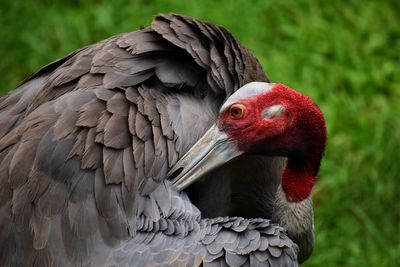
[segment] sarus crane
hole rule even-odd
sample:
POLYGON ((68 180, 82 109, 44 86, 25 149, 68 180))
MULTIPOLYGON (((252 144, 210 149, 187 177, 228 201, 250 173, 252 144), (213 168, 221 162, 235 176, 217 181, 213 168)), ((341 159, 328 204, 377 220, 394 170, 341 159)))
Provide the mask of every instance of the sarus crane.
POLYGON ((25 80, 15 89, 0 99, 0 266, 296 266, 311 255, 313 245, 313 218, 310 192, 318 172, 326 137, 323 115, 310 99, 283 85, 270 83, 257 60, 222 27, 187 17, 173 14, 156 16, 150 27, 134 32, 121 34, 78 50, 44 67, 25 80))

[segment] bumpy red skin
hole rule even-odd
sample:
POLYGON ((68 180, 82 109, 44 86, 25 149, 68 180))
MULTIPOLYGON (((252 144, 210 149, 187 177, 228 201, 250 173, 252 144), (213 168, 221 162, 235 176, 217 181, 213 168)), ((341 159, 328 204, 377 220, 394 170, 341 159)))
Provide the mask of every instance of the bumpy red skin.
POLYGON ((324 118, 322 113, 309 97, 303 95, 281 84, 276 84, 272 89, 261 94, 236 103, 240 103, 246 106, 246 111, 244 117, 238 120, 231 117, 229 113, 229 108, 224 111, 220 116, 218 122, 218 127, 227 134, 229 138, 236 141, 239 149, 248 153, 276 156, 283 156, 288 158, 288 162, 283 174, 281 184, 288 200, 292 202, 298 202, 307 198, 310 194, 318 173, 326 141, 326 131, 324 118), (273 119, 267 119, 262 116, 263 110, 274 105, 283 105, 285 109, 283 114, 273 119))

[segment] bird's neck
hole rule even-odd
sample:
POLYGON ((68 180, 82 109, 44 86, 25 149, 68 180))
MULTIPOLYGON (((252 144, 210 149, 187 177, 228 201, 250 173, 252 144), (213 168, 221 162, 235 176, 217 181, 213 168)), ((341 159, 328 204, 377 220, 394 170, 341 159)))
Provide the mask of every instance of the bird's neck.
POLYGON ((306 160, 299 158, 293 158, 289 157, 287 164, 282 176, 282 189, 285 194, 288 201, 293 202, 299 202, 307 198, 311 193, 313 187, 315 183, 317 174, 319 169, 320 159, 313 159, 307 158, 306 160))

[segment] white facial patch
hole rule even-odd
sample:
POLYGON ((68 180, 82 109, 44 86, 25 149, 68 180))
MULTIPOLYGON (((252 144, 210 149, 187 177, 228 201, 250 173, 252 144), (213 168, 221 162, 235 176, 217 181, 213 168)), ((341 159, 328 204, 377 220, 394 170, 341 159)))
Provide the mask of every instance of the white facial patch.
POLYGON ((273 105, 263 110, 261 115, 262 115, 263 118, 268 119, 272 119, 277 117, 284 113, 285 109, 283 105, 273 105))
POLYGON ((274 83, 256 82, 252 82, 245 85, 238 89, 235 93, 231 95, 223 105, 219 111, 223 111, 234 103, 239 102, 237 101, 247 99, 249 98, 266 92, 272 89, 275 85, 274 83))

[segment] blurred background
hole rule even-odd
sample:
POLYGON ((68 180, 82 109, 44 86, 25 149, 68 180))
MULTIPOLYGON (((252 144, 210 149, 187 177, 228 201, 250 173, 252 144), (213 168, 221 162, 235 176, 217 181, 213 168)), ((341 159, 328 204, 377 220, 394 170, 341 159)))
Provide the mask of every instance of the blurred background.
POLYGON ((302 266, 400 266, 400 1, 272 1, 240 0, 234 1, 218 0, 189 1, 167 0, 118 0, 68 1, 0 0, 0 95, 12 89, 29 74, 46 64, 78 48, 122 32, 137 30, 141 26, 148 26, 156 13, 171 12, 184 14, 225 26, 259 59, 271 80, 284 83, 312 97, 325 114, 329 136, 327 148, 321 171, 314 192, 316 246, 312 257, 302 266))

